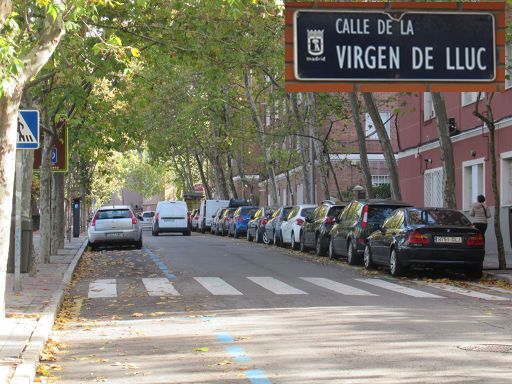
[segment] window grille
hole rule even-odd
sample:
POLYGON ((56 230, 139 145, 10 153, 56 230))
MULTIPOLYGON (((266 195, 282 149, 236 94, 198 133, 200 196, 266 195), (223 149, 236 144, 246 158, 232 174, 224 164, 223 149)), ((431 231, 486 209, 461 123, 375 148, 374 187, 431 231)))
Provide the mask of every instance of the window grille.
POLYGON ((372 185, 375 186, 386 184, 390 184, 390 179, 389 175, 372 175, 372 185))
POLYGON ((443 207, 444 203, 443 202, 444 198, 443 189, 443 168, 437 168, 435 169, 427 170, 424 174, 424 205, 427 207, 443 207))

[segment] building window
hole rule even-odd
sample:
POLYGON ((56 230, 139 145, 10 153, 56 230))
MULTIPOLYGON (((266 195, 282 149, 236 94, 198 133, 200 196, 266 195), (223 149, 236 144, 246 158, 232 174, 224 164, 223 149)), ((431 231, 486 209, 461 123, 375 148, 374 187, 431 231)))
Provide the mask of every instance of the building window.
POLYGON ((297 204, 303 204, 303 184, 298 184, 297 187, 297 204))
POLYGON ((512 206, 512 151, 509 152, 503 153, 502 152, 501 157, 501 193, 501 206, 512 206))
POLYGON ((512 86, 512 42, 508 42, 506 45, 506 49, 505 62, 506 64, 505 73, 508 78, 505 81, 505 85, 506 89, 511 88, 512 86))
POLYGON ((444 194, 443 193, 443 170, 440 166, 439 168, 431 169, 425 171, 424 176, 424 203, 425 207, 443 207, 444 194))
MULTIPOLYGON (((378 136, 374 125, 369 113, 366 113, 365 120, 366 124, 365 129, 365 134, 367 139, 372 140, 378 140, 378 136)), ((381 119, 384 125, 389 138, 390 136, 391 115, 390 112, 379 112, 381 119)))
MULTIPOLYGON (((476 102, 478 97, 479 92, 461 92, 461 102, 462 106, 466 106, 468 105, 476 102)), ((482 91, 480 100, 482 100, 485 94, 482 91)))
POLYGON ((474 160, 462 162, 463 172, 462 177, 464 178, 462 183, 463 187, 462 195, 463 199, 463 210, 470 210, 472 203, 476 202, 477 196, 481 194, 485 194, 485 189, 484 158, 474 160))
POLYGON ((390 184, 390 180, 389 175, 373 175, 371 176, 372 180, 372 185, 375 186, 386 184, 390 184))
POLYGON ((432 120, 435 116, 435 111, 434 111, 432 95, 430 92, 426 92, 422 94, 424 95, 423 99, 424 120, 425 121, 432 120))
POLYGON ((287 192, 286 188, 282 190, 282 203, 283 205, 287 205, 287 192))

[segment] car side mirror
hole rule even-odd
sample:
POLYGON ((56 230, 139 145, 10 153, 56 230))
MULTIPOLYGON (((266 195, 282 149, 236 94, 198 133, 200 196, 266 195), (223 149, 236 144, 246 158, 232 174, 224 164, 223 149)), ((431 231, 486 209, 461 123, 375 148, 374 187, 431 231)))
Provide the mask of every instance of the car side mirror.
POLYGON ((255 215, 251 215, 250 219, 253 220, 255 219, 255 215))
POLYGON ((215 218, 215 215, 212 215, 212 218, 215 218))

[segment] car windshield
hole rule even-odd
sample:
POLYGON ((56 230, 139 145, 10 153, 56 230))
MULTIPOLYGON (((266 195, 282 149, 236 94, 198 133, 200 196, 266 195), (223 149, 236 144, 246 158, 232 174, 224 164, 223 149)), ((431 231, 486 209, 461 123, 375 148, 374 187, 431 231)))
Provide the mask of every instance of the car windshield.
POLYGON ((393 211, 399 207, 393 206, 369 206, 368 213, 368 224, 375 225, 382 225, 382 224, 386 218, 390 216, 393 211))
POLYGON ((240 210, 240 214, 243 215, 247 215, 251 216, 255 214, 258 210, 258 208, 243 208, 240 210))
POLYGON ((410 224, 450 225, 457 226, 470 226, 471 222, 461 213, 457 211, 453 210, 409 210, 409 220, 410 224))
POLYGON ((302 209, 301 214, 301 216, 305 217, 306 216, 311 215, 316 208, 314 207, 310 207, 312 208, 306 208, 302 209))
POLYGON ((131 218, 130 211, 127 209, 114 209, 112 210, 104 210, 98 211, 97 215, 96 216, 96 220, 113 219, 127 218, 131 218))

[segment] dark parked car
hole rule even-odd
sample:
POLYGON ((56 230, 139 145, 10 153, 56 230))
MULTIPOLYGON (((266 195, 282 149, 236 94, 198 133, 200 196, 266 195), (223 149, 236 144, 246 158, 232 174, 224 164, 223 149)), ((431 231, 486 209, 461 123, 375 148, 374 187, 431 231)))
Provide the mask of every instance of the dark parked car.
POLYGON ((353 201, 344 209, 330 233, 329 254, 329 258, 335 258, 339 255, 346 256, 348 263, 353 265, 361 262, 363 257, 365 245, 365 239, 376 230, 380 228, 384 221, 395 209, 403 207, 410 207, 410 204, 399 201, 388 199, 369 199, 367 200, 357 200, 353 201))
POLYGON ((280 245, 281 243, 280 230, 282 222, 286 220, 286 218, 290 212, 293 208, 293 206, 284 206, 279 208, 275 211, 270 219, 265 226, 266 237, 269 243, 273 243, 275 245, 280 245))
POLYGON ((218 221, 217 226, 217 230, 216 228, 217 233, 223 236, 227 235, 229 231, 229 227, 231 224, 233 220, 234 212, 238 209, 236 208, 226 208, 219 220, 218 221))
POLYGON ((302 227, 300 243, 300 249, 303 253, 310 249, 315 249, 315 254, 318 256, 325 256, 329 247, 329 234, 337 218, 345 208, 346 204, 334 204, 334 202, 326 201, 316 208, 312 214, 312 215, 306 217, 305 222, 302 227))
POLYGON ((270 207, 261 207, 254 215, 248 223, 247 230, 247 240, 251 241, 255 239, 258 244, 264 242, 268 245, 268 239, 265 233, 265 226, 272 216, 275 209, 270 207))
POLYGON ((218 208, 214 215, 213 214, 213 218, 210 229, 211 233, 214 234, 219 235, 218 229, 219 231, 218 225, 219 221, 222 217, 223 213, 228 209, 226 208, 218 208))
POLYGON ((389 266, 392 276, 401 276, 409 265, 450 265, 463 267, 468 277, 477 278, 482 277, 482 266, 485 252, 484 247, 484 238, 480 231, 472 226, 471 222, 460 212, 452 209, 438 208, 401 208, 394 211, 392 215, 384 222, 380 230, 374 232, 367 239, 364 254, 364 263, 366 268, 370 269, 376 264, 389 266))
POLYGON ((260 208, 253 206, 242 206, 235 211, 233 219, 230 223, 229 230, 228 229, 229 234, 235 238, 238 238, 241 234, 246 234, 247 230, 247 225, 251 218, 256 212, 260 208))

